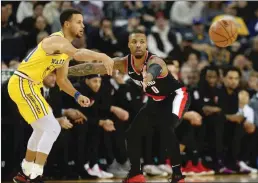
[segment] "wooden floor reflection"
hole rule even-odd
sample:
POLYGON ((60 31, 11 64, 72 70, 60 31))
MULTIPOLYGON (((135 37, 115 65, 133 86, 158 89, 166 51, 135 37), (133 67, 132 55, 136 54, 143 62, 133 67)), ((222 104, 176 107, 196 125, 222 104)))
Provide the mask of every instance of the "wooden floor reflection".
MULTIPOLYGON (((218 176, 220 175, 212 176, 198 176, 188 177, 186 178, 186 182, 190 183, 193 182, 204 182, 208 183, 209 182, 258 182, 258 174, 255 174, 251 175, 228 175, 218 176)), ((118 183, 123 182, 119 179, 114 179, 110 180, 110 179, 105 180, 101 179, 103 180, 76 180, 72 181, 72 180, 67 181, 63 180, 49 181, 44 182, 47 183, 77 183, 100 182, 98 183, 103 182, 111 182, 118 183)), ((169 181, 165 178, 161 178, 155 177, 157 178, 148 178, 148 181, 146 182, 167 182, 169 181)), ((10 182, 2 182, 5 183, 12 183, 10 182)))

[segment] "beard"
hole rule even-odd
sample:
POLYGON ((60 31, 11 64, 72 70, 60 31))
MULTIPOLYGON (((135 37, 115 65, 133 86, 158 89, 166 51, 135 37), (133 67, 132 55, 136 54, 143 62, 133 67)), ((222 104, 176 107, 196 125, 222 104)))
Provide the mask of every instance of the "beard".
POLYGON ((135 55, 136 60, 137 59, 141 59, 144 55, 135 55))

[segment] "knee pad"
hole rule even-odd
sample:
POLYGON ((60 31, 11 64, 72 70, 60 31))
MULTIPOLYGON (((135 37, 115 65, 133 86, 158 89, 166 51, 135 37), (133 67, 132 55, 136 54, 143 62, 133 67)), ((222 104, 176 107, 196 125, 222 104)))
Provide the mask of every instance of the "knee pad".
POLYGON ((37 150, 39 152, 46 153, 44 154, 49 154, 50 150, 51 150, 52 146, 57 139, 61 131, 61 127, 59 123, 55 118, 51 112, 50 114, 38 120, 34 123, 32 124, 34 128, 40 129, 43 133, 38 145, 37 150))

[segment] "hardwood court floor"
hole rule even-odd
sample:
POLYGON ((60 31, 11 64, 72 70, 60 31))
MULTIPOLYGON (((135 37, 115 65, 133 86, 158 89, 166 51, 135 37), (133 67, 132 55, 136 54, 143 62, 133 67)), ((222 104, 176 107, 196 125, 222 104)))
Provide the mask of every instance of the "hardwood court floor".
MULTIPOLYGON (((258 174, 253 174, 255 175, 226 175, 218 176, 220 175, 212 176, 198 176, 188 177, 186 178, 186 182, 192 183, 193 182, 206 182, 204 183, 213 182, 258 182, 258 174)), ((72 180, 67 181, 61 180, 51 181, 47 181, 44 183, 79 183, 98 182, 117 183, 121 183, 121 180, 119 179, 108 179, 102 180, 104 179, 100 180, 76 180, 72 181, 72 180)), ((164 178, 148 178, 148 181, 146 182, 168 182, 168 180, 164 178)), ((2 182, 5 183, 12 183, 10 182, 2 182)))

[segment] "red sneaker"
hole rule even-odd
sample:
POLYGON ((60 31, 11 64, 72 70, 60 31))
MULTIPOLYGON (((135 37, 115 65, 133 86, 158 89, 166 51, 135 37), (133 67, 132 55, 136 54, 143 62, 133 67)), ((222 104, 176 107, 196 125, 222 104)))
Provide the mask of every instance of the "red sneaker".
POLYGON ((207 168, 202 164, 203 163, 199 161, 196 167, 198 169, 202 172, 204 172, 204 174, 209 175, 213 175, 215 173, 214 170, 207 168))
POLYGON ((203 170, 198 169, 197 167, 192 164, 192 161, 188 161, 186 165, 182 170, 183 175, 199 175, 203 174, 203 170))
POLYGON ((141 174, 134 176, 130 178, 126 178, 123 182, 124 183, 145 183, 146 181, 145 177, 141 174))
POLYGON ((13 179, 14 182, 17 183, 29 183, 30 181, 29 177, 24 174, 23 172, 19 172, 13 179))

